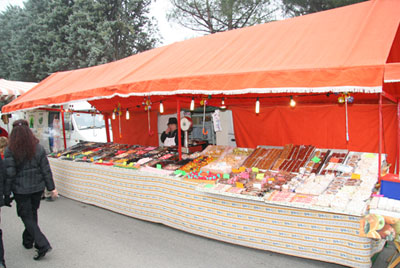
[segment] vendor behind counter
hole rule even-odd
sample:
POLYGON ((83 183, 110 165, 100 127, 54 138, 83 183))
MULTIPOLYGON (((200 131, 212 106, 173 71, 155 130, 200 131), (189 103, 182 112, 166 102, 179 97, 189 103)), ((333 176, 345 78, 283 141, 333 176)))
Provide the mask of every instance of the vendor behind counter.
MULTIPOLYGON (((161 142, 162 142, 164 146, 168 147, 177 146, 178 144, 178 134, 177 125, 178 123, 176 118, 175 117, 171 117, 168 121, 167 126, 168 126, 166 130, 161 134, 161 142)), ((183 146, 184 144, 184 134, 182 130, 181 132, 181 142, 183 146)))

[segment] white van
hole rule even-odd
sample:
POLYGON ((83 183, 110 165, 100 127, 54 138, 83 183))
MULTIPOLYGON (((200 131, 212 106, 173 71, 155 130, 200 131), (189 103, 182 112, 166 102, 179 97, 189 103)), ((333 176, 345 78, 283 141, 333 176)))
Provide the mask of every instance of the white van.
MULTIPOLYGON (((65 105, 63 109, 71 108, 75 111, 82 111, 72 113, 64 112, 65 131, 67 147, 72 146, 82 141, 107 142, 106 135, 105 122, 103 116, 99 114, 89 113, 82 113, 85 112, 95 111, 88 102, 79 102, 73 104, 73 108, 71 105, 65 105)), ((46 150, 48 152, 63 150, 64 148, 63 134, 61 118, 61 113, 57 111, 49 111, 37 109, 25 112, 13 112, 8 125, 4 125, 2 121, 0 125, 9 132, 12 130, 12 124, 15 120, 24 119, 28 121, 30 127, 35 135, 46 150)), ((112 140, 111 126, 110 128, 110 137, 112 140)))

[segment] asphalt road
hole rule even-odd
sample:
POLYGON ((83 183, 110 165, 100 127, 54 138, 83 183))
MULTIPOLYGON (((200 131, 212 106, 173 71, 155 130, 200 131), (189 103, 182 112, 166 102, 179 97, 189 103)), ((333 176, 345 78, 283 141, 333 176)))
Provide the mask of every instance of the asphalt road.
MULTIPOLYGON (((33 261, 34 251, 23 248, 21 235, 23 230, 23 224, 17 216, 14 203, 12 208, 2 207, 1 212, 1 225, 6 254, 6 263, 8 268, 104 268, 108 267, 131 268, 141 267, 158 268, 170 268, 225 267, 229 268, 274 267, 312 268, 317 267, 342 267, 338 265, 284 255, 238 246, 201 237, 180 231, 158 224, 151 223, 117 214, 103 209, 61 197, 57 201, 51 202, 42 201, 39 213, 39 220, 40 226, 52 245, 53 251, 40 261, 33 261)), ((393 247, 389 246, 380 255, 373 268, 386 267, 385 259, 395 251, 393 247)))

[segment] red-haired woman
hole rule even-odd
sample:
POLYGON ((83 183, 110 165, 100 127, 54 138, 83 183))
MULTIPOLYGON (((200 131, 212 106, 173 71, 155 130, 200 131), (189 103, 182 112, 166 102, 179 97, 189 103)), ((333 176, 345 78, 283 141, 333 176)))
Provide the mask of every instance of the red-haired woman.
POLYGON ((23 246, 28 249, 34 245, 38 252, 33 259, 38 260, 43 257, 52 249, 49 242, 38 226, 38 222, 37 211, 39 207, 42 194, 45 188, 52 193, 54 197, 58 195, 52 176, 52 174, 44 148, 40 145, 38 140, 32 133, 26 120, 18 120, 13 123, 13 128, 9 137, 9 145, 6 149, 4 155, 4 163, 7 175, 4 194, 5 194, 5 199, 9 199, 9 195, 13 192, 17 207, 17 213, 25 225, 25 229, 22 236, 23 240, 23 246))

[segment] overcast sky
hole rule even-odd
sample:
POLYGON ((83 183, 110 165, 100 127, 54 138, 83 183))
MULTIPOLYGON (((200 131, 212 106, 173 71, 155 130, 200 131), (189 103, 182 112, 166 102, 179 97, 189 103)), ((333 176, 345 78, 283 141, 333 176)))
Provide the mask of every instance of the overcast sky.
MULTIPOLYGON (((166 10, 170 9, 170 4, 169 0, 158 0, 152 3, 151 8, 150 15, 155 17, 158 21, 158 25, 161 35, 163 38, 162 45, 166 45, 175 42, 180 41, 194 37, 199 36, 199 33, 192 31, 181 26, 175 23, 168 22, 166 18, 166 10)), ((0 11, 5 10, 8 5, 18 5, 23 6, 24 0, 0 0, 0 11)))

